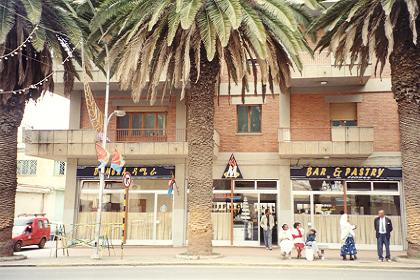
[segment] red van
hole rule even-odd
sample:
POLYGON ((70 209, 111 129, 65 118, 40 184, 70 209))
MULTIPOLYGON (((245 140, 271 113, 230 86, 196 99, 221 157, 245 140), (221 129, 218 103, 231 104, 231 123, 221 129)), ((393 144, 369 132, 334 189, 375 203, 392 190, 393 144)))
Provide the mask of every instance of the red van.
POLYGON ((15 217, 13 231, 14 251, 20 251, 22 247, 27 246, 34 245, 38 245, 39 248, 44 248, 47 241, 50 236, 50 231, 51 231, 48 219, 41 214, 36 214, 32 215, 21 215, 16 218, 15 217))

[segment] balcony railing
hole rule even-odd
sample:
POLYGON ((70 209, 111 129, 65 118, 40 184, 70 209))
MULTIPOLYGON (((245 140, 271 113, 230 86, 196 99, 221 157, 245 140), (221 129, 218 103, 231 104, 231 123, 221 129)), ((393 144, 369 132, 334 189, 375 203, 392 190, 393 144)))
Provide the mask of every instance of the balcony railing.
POLYGON ((186 140, 186 129, 175 129, 175 135, 171 135, 171 131, 164 129, 145 129, 116 129, 116 141, 119 142, 168 142, 166 141, 185 142, 186 140))

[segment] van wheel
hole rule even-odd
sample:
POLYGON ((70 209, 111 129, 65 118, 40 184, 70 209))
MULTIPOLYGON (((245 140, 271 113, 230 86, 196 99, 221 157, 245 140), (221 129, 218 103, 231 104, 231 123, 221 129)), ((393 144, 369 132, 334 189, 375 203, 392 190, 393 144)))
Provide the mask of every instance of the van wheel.
POLYGON ((14 247, 14 251, 17 252, 21 251, 22 247, 22 243, 21 241, 17 241, 16 243, 15 241, 14 247))
POLYGON ((46 242, 46 238, 44 237, 43 237, 38 245, 39 248, 42 249, 45 247, 46 242))

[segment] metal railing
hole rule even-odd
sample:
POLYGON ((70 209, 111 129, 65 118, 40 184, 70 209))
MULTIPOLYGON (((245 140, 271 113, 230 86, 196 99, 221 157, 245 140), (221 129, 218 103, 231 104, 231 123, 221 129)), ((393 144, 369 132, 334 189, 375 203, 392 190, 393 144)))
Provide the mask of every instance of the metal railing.
POLYGON ((166 129, 149 129, 116 129, 116 141, 119 142, 165 142, 169 141, 182 142, 186 141, 185 129, 175 129, 175 135, 171 134, 171 131, 166 129))

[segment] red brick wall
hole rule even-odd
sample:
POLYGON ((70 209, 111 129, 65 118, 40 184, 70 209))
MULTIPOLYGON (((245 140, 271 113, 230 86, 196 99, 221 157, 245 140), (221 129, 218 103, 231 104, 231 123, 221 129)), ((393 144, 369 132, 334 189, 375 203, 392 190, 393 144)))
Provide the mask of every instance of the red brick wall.
POLYGON ((220 145, 219 150, 222 152, 278 152, 278 138, 279 116, 279 98, 278 96, 274 98, 270 96, 266 98, 266 104, 262 105, 262 134, 237 134, 237 124, 236 105, 229 104, 229 97, 221 96, 219 105, 217 105, 217 101, 215 101, 215 129, 220 133, 220 145))
MULTIPOLYGON (((166 125, 167 131, 167 141, 176 141, 176 99, 172 97, 170 104, 165 106, 156 106, 160 108, 167 107, 167 121, 166 125)), ((85 100, 86 99, 82 98, 81 111, 81 117, 80 125, 82 129, 90 129, 92 128, 88 114, 85 100)), ((116 138, 116 129, 117 121, 114 116, 109 123, 108 132, 109 137, 113 142, 116 138)), ((126 96, 122 97, 120 96, 110 97, 109 110, 110 113, 117 109, 117 106, 114 106, 112 101, 117 100, 126 99, 128 100, 132 97, 126 96)), ((97 103, 99 108, 103 111, 104 105, 104 97, 94 97, 97 103)), ((150 105, 149 107, 137 105, 140 107, 144 107, 150 110, 150 105)))
POLYGON ((397 103, 394 100, 392 92, 387 92, 385 93, 368 93, 363 95, 363 102, 358 103, 358 122, 360 126, 374 127, 374 151, 400 151, 399 123, 397 103))
MULTIPOLYGON (((364 127, 374 127, 374 151, 399 151, 399 131, 397 105, 391 92, 384 93, 362 93, 363 101, 357 105, 358 119, 358 125, 364 127)), ((325 141, 331 140, 330 132, 329 105, 325 100, 325 96, 334 95, 332 94, 292 94, 291 99, 291 134, 292 140, 304 140, 308 141, 312 140, 325 141)))

